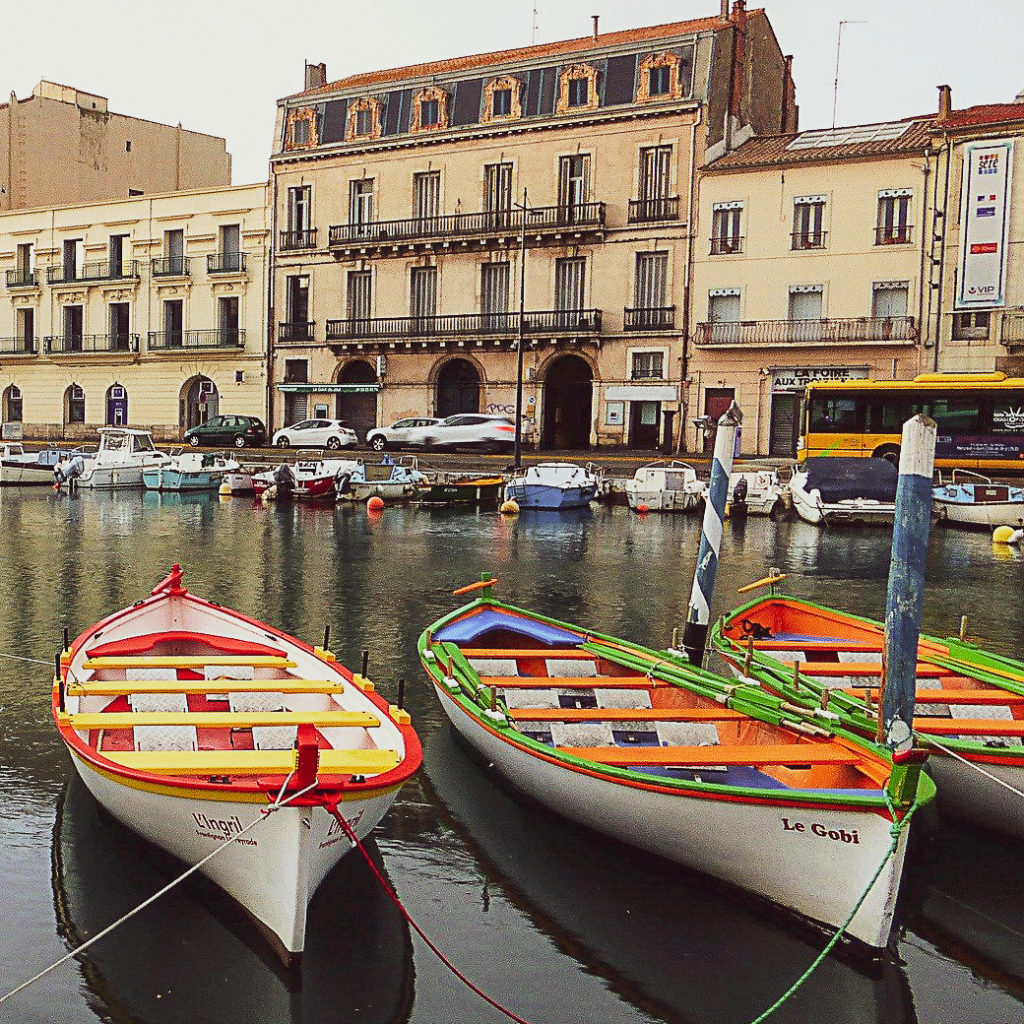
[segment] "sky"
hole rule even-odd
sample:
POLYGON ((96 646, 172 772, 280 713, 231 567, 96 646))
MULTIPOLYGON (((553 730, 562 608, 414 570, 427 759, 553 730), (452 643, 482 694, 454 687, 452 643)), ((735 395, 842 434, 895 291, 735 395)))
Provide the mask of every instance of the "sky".
MULTIPOLYGON (((234 184, 266 179, 277 98, 302 90, 304 63, 326 63, 329 82, 357 72, 590 35, 592 14, 599 14, 601 32, 716 15, 720 0, 378 0, 305 0, 301 3, 260 0, 91 0, 49 0, 45 3, 6 2, 0 30, 0 95, 26 97, 41 77, 107 96, 110 110, 224 137, 233 159, 234 184)), ((832 126, 838 26, 843 22, 836 124, 868 123, 935 111, 938 84, 952 85, 954 107, 1012 100, 1024 87, 1024 68, 1018 59, 1024 40, 1024 0, 757 0, 749 0, 749 8, 765 7, 784 53, 793 54, 801 129, 832 126)))

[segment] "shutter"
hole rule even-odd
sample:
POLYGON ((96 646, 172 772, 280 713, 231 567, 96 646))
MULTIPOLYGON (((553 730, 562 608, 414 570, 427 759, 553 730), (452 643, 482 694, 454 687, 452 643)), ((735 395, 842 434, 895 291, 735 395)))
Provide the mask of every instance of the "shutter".
POLYGON ((436 267, 426 267, 424 268, 413 268, 411 272, 411 315, 416 318, 432 317, 436 315, 436 267))
POLYGON ((581 257, 576 257, 558 260, 556 264, 556 309, 561 310, 581 310, 584 306, 585 282, 585 271, 586 259, 581 257))
POLYGON ((637 255, 636 266, 636 285, 635 306, 640 309, 657 309, 667 306, 665 299, 667 268, 667 253, 642 253, 637 255))
POLYGON ((482 282, 481 295, 482 313, 487 314, 499 314, 508 312, 509 296, 510 265, 508 262, 482 264, 482 282))

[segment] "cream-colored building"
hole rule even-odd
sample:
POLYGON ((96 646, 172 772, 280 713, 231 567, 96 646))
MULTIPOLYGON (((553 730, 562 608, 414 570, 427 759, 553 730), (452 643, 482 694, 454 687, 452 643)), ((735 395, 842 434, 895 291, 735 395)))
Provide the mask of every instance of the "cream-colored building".
POLYGON ((172 193, 114 201, 0 213, 0 411, 5 436, 55 439, 93 437, 98 426, 123 424, 150 428, 162 439, 180 438, 181 431, 217 412, 266 416, 269 246, 269 185, 261 184, 172 193))
POLYGON ((45 80, 37 84, 29 97, 19 100, 13 92, 8 103, 0 104, 0 211, 96 201, 188 189, 227 186, 231 184, 231 159, 224 139, 109 111, 107 98, 45 80))
POLYGON ((608 444, 654 447, 671 421, 678 435, 683 384, 694 167, 759 132, 793 129, 796 119, 790 62, 781 52, 764 11, 747 12, 741 0, 712 18, 620 32, 593 35, 567 41, 357 75, 328 84, 324 65, 308 66, 304 91, 279 102, 272 161, 275 244, 272 418, 274 427, 312 415, 339 415, 364 434, 369 427, 414 414, 515 413, 519 339, 523 335, 524 430, 545 446, 574 448, 608 444))
MULTIPOLYGON (((744 411, 742 451, 747 454, 793 455, 803 388, 812 379, 907 378, 932 367, 932 343, 921 323, 927 321, 927 251, 931 241, 930 197, 934 179, 929 118, 755 138, 705 167, 698 186, 699 227, 693 270, 691 348, 687 359, 692 411, 717 419, 734 397, 744 411)), ((706 442, 692 422, 688 424, 687 447, 699 449, 706 442)))

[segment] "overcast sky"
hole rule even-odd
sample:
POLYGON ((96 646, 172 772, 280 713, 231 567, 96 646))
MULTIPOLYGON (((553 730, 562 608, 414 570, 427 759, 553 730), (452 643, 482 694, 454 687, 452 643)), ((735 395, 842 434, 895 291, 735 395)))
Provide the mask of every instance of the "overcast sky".
MULTIPOLYGON (((48 0, 36 3, 6 0, 0 32, 1 95, 27 96, 42 77, 108 96, 111 110, 226 137, 237 184, 266 178, 276 99, 302 89, 304 61, 326 62, 329 82, 355 72, 527 45, 534 39, 534 0, 375 0, 369 4, 342 0, 232 0, 175 0, 159 4, 149 0, 48 0)), ((937 84, 951 84, 954 106, 1011 101, 1024 87, 1024 66, 1020 60, 1024 34, 1024 0, 761 0, 750 0, 748 7, 766 8, 784 53, 792 53, 802 129, 832 124, 837 32, 843 19, 837 123, 863 123, 934 111, 937 84)), ((602 32, 717 14, 720 0, 536 0, 536 42, 546 42, 589 34, 592 14, 599 14, 602 32)))

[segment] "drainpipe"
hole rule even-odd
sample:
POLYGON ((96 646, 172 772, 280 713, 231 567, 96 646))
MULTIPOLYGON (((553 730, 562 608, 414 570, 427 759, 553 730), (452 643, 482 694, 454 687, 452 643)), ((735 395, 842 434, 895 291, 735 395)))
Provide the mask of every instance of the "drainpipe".
POLYGON ((917 372, 921 372, 924 348, 928 335, 928 326, 925 321, 924 305, 925 301, 925 287, 931 292, 931 276, 929 272, 926 285, 925 274, 926 244, 924 228, 927 223, 926 211, 927 207, 927 190, 931 155, 930 151, 926 151, 924 155, 921 213, 920 221, 922 225, 920 243, 919 292, 917 322, 919 331, 917 372))
POLYGON ((686 413, 685 401, 688 397, 684 385, 688 375, 688 351, 691 321, 692 269, 695 226, 694 205, 695 194, 699 203, 699 186, 695 191, 696 169, 695 165, 697 129, 702 125, 704 108, 702 104, 698 106, 697 117, 691 128, 690 155, 687 195, 687 213, 688 217, 684 275, 682 323, 682 354, 680 378, 680 407, 679 440, 676 447, 678 452, 685 449, 686 413))
POLYGON ((950 202, 949 189, 952 152, 952 145, 948 133, 944 133, 944 146, 946 158, 944 190, 944 205, 942 217, 942 232, 940 240, 939 259, 939 284, 936 311, 936 331, 933 358, 933 372, 939 372, 939 354, 942 330, 942 318, 947 227, 950 212, 949 207, 950 202))
POLYGON ((276 248, 278 181, 274 167, 271 160, 270 169, 271 199, 271 218, 269 243, 266 250, 266 263, 268 268, 267 297, 266 359, 267 363, 266 382, 266 408, 268 433, 272 434, 274 427, 273 347, 275 316, 276 248))

